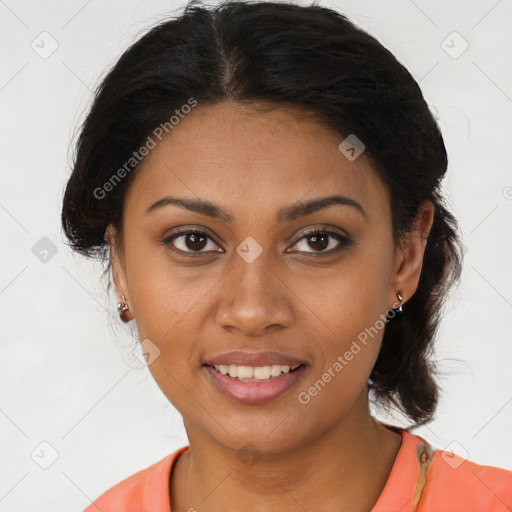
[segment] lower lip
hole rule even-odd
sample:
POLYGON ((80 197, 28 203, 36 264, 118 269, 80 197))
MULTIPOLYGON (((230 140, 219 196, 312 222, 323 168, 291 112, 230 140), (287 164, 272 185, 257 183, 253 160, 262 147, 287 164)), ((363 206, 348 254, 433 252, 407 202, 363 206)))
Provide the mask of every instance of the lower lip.
POLYGON ((258 382, 247 382, 232 378, 217 371, 211 366, 206 365, 205 368, 211 379, 217 388, 225 395, 241 403, 248 404, 259 404, 273 400, 281 396, 295 386, 306 370, 306 365, 302 365, 294 371, 270 379, 270 380, 258 382))

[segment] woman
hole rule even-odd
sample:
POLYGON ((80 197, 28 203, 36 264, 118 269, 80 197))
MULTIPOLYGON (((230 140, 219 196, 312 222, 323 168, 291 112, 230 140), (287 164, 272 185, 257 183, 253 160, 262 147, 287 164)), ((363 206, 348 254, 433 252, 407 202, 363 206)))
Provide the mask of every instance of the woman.
POLYGON ((123 322, 135 321, 146 363, 163 393, 182 415, 190 444, 106 491, 86 510, 155 512, 240 510, 249 511, 508 511, 512 505, 512 471, 477 464, 435 449, 410 431, 379 422, 369 412, 370 401, 401 411, 414 426, 427 423, 435 413, 438 391, 429 357, 446 294, 460 277, 461 253, 456 221, 445 205, 439 189, 448 164, 443 139, 415 80, 387 49, 340 14, 324 7, 270 2, 228 2, 209 9, 193 1, 179 18, 161 23, 128 49, 103 81, 80 135, 74 168, 66 188, 62 216, 64 230, 74 251, 106 260, 119 297, 118 309, 123 322))

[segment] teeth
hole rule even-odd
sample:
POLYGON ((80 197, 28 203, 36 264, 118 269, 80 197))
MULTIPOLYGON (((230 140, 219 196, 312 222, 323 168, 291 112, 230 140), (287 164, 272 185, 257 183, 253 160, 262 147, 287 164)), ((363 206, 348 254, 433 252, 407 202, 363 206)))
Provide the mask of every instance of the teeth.
POLYGON ((233 373, 237 371, 237 376, 241 379, 248 379, 253 378, 254 374, 254 368, 249 366, 240 366, 230 365, 230 375, 233 371, 233 373), (234 368, 232 370, 231 366, 234 368))
POLYGON ((254 367, 253 376, 256 379, 262 380, 265 379, 269 379, 271 375, 271 370, 270 366, 267 366, 263 367, 254 367))
POLYGON ((274 377, 279 376, 281 372, 281 366, 279 365, 273 365, 269 367, 270 371, 270 375, 274 377))
POLYGON ((251 366, 239 366, 230 364, 232 365, 215 365, 214 368, 224 375, 229 374, 230 377, 239 379, 240 380, 267 380, 272 377, 276 377, 284 373, 288 373, 299 367, 300 365, 291 366, 287 365, 275 365, 259 366, 255 367, 251 366))

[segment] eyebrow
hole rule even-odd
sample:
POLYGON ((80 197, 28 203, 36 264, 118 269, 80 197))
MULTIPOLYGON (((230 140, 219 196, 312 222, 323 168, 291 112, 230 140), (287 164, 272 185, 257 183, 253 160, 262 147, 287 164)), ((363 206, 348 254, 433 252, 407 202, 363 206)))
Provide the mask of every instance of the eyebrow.
MULTIPOLYGON (((303 216, 309 215, 323 209, 336 205, 340 205, 352 207, 366 218, 366 213, 361 204, 349 197, 338 195, 333 195, 297 203, 279 210, 276 215, 276 220, 281 223, 294 220, 303 216)), ((234 216, 217 205, 207 200, 183 198, 170 196, 166 196, 153 204, 146 210, 146 214, 169 205, 173 205, 198 213, 230 223, 234 220, 234 216)))

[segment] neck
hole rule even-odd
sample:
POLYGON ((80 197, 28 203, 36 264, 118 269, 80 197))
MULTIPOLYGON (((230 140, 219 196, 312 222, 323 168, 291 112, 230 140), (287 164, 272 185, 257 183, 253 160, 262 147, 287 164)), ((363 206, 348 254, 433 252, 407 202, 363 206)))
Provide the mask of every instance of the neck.
POLYGON ((253 459, 242 457, 231 449, 214 442, 200 431, 193 428, 187 428, 190 447, 177 461, 171 481, 171 510, 208 510, 212 512, 242 509, 247 512, 283 510, 296 511, 329 509, 344 512, 370 512, 384 487, 400 446, 400 436, 375 421, 369 414, 366 394, 360 403, 355 405, 357 414, 351 414, 322 435, 284 452, 276 453, 258 453, 253 459))

